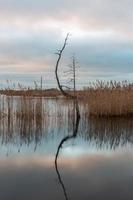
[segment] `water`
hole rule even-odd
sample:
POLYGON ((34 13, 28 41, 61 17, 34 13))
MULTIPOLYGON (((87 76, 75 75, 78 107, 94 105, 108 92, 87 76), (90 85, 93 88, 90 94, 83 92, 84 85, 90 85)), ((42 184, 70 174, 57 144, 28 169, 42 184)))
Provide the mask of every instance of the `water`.
POLYGON ((72 104, 67 103, 62 100, 47 100, 45 99, 43 103, 43 108, 45 113, 45 117, 31 120, 27 118, 17 118, 16 115, 11 115, 12 119, 6 118, 0 120, 0 200, 13 200, 17 199, 22 200, 58 200, 68 199, 73 200, 101 200, 105 199, 112 200, 129 200, 133 198, 133 191, 132 189, 133 181, 133 124, 132 119, 89 119, 86 115, 83 105, 80 105, 81 113, 81 118, 78 125, 78 130, 75 136, 73 133, 73 127, 72 104), (60 145, 62 140, 62 146, 60 149, 60 145))

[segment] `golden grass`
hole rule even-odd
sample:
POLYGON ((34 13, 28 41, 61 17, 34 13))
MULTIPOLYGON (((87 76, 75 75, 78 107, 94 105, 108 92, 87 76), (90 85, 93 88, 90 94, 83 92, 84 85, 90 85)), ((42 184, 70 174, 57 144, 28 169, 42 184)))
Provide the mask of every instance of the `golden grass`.
MULTIPOLYGON (((118 117, 116 116, 124 117, 128 117, 133 116, 133 83, 129 83, 128 81, 119 82, 113 81, 103 82, 105 81, 97 81, 95 82, 90 82, 88 87, 81 90, 76 91, 76 94, 84 106, 87 116, 104 117, 118 117)), ((17 107, 16 116, 22 118, 26 118, 31 119, 35 118, 40 119, 44 116, 44 112, 42 108, 42 97, 54 97, 58 98, 61 94, 59 90, 54 88, 46 90, 34 89, 22 89, 18 90, 7 88, 9 89, 1 90, 0 93, 3 96, 0 99, 0 118, 4 116, 5 111, 3 107, 7 107, 8 112, 6 112, 10 120, 12 110, 11 112, 13 102, 12 101, 13 96, 19 96, 19 102, 17 103, 17 107), (4 98, 6 99, 7 103, 6 104, 4 98)), ((64 103, 68 105, 68 100, 64 98, 64 103)), ((69 93, 73 93, 73 91, 69 91, 69 93)), ((58 113, 61 112, 59 108, 58 113)))
POLYGON ((126 82, 128 81, 120 82, 112 81, 108 82, 98 81, 94 83, 91 83, 89 87, 85 89, 83 95, 84 103, 88 105, 88 111, 90 116, 103 117, 108 117, 125 116, 123 117, 133 116, 133 84, 126 82))

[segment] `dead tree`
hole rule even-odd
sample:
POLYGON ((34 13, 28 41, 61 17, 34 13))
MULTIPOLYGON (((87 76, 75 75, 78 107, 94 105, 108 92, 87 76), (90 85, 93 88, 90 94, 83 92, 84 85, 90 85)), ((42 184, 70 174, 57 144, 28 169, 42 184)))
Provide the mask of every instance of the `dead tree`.
POLYGON ((63 52, 67 44, 68 39, 69 35, 69 32, 66 36, 64 43, 61 49, 57 52, 55 53, 59 56, 58 57, 55 68, 55 74, 58 86, 61 92, 65 97, 73 99, 75 103, 76 115, 77 118, 80 118, 80 114, 79 110, 78 99, 76 95, 75 88, 76 90, 75 81, 75 59, 73 59, 73 63, 74 75, 74 94, 71 94, 62 88, 66 87, 67 88, 66 86, 61 85, 58 74, 58 70, 60 61, 62 57, 63 52))
POLYGON ((63 89, 64 87, 67 88, 66 86, 61 85, 58 74, 58 70, 60 59, 61 61, 62 54, 67 44, 67 40, 68 40, 69 35, 68 33, 65 39, 64 43, 61 49, 56 53, 58 56, 57 63, 56 61, 55 73, 58 86, 61 92, 65 97, 73 99, 74 103, 74 116, 73 131, 72 135, 69 135, 63 138, 58 146, 57 151, 55 157, 55 167, 58 177, 59 182, 63 190, 64 195, 66 200, 68 200, 68 197, 67 192, 58 168, 58 160, 59 154, 63 144, 69 140, 70 140, 76 137, 77 135, 78 129, 80 118, 80 114, 78 102, 78 99, 76 95, 76 91, 75 74, 75 58, 73 58, 73 70, 74 88, 74 93, 72 94, 63 89))

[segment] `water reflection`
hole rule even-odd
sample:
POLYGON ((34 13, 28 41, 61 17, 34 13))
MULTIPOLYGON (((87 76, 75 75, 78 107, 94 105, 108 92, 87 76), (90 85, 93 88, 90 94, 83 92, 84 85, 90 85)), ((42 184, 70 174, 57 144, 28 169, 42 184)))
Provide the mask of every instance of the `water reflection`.
MULTIPOLYGON (((133 151, 128 151, 123 153, 121 152, 117 153, 113 153, 112 156, 100 155, 86 155, 73 158, 60 157, 60 168, 62 172, 63 179, 65 186, 69 192, 70 199, 75 200, 89 200, 87 199, 96 200, 101 200, 105 199, 114 200, 131 200, 133 196, 132 183, 133 185, 133 156, 132 158, 133 151)), ((23 200, 35 200, 37 199, 42 200, 46 199, 51 200, 63 200, 63 196, 56 181, 56 177, 53 165, 53 159, 46 156, 36 156, 32 157, 25 157, 13 158, 1 160, 0 171, 0 200, 12 200, 16 199, 23 200)))
MULTIPOLYGON (((10 111, 10 119, 7 117, 0 117, 0 181, 0 200, 12 200, 16 199, 23 200, 37 200, 35 199, 44 200, 54 200, 56 199, 61 200, 65 197, 67 199, 81 200, 82 199, 100 200, 105 199, 112 200, 129 200, 133 198, 133 192, 132 188, 133 180, 133 134, 133 123, 132 119, 98 119, 88 118, 83 106, 80 104, 81 118, 74 121, 74 118, 72 114, 72 104, 61 100, 45 100, 41 106, 44 113, 36 118, 33 113, 29 112, 31 118, 24 115, 17 117, 13 110, 19 111, 14 105, 10 111), (60 191, 59 183, 62 188, 64 193, 60 191)), ((37 106, 34 101, 35 108, 37 106)), ((17 103, 17 107, 20 108, 17 103)))
POLYGON ((114 149, 120 146, 121 146, 125 145, 129 143, 132 144, 133 142, 133 135, 132 137, 133 131, 133 119, 118 118, 106 119, 95 119, 91 118, 89 119, 83 119, 88 121, 86 122, 85 122, 82 120, 80 128, 79 134, 84 135, 84 140, 90 141, 89 142, 90 144, 94 143, 97 148, 105 148, 114 149), (82 128, 83 126, 84 128, 84 129, 82 128))
POLYGON ((59 181, 60 184, 63 190, 64 196, 66 200, 70 199, 68 197, 68 196, 65 186, 64 181, 63 183, 63 178, 61 176, 58 166, 58 160, 60 151, 64 143, 72 139, 76 138, 78 131, 79 124, 80 120, 80 117, 79 110, 76 109, 78 105, 76 105, 76 103, 78 104, 78 102, 74 102, 76 101, 74 99, 73 109, 72 122, 73 126, 73 130, 72 135, 68 135, 63 138, 59 144, 55 157, 55 170, 56 170, 59 181))
MULTIPOLYGON (((11 110, 10 108, 10 117, 0 118, 0 136, 1 146, 5 146, 3 147, 9 149, 9 145, 10 146, 17 148, 19 153, 25 144, 28 147, 34 146, 32 151, 36 151, 38 147, 39 148, 44 145, 48 148, 47 144, 51 144, 54 148, 56 150, 60 141, 69 134, 69 135, 73 135, 73 127, 74 129, 73 120, 73 115, 72 104, 62 100, 45 100, 41 105, 41 109, 43 113, 39 114, 40 105, 36 104, 32 107, 36 107, 36 111, 37 117, 31 114, 31 108, 29 112, 28 110, 29 116, 25 114, 26 110, 22 113, 18 110, 21 109, 19 104, 17 101, 17 109, 15 105, 11 110)), ((132 137, 133 129, 133 119, 120 119, 116 118, 108 119, 95 119, 87 117, 83 106, 81 105, 80 109, 81 111, 81 118, 78 129, 78 136, 76 140, 79 143, 83 146, 83 143, 88 143, 88 147, 90 146, 97 149, 115 149, 120 146, 124 146, 128 144, 132 145, 133 141, 133 135, 132 137)))

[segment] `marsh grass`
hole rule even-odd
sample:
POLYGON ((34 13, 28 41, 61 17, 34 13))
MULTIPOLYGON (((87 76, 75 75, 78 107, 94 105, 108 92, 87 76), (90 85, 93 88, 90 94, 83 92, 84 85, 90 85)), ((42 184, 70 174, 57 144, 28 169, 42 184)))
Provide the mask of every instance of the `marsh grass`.
POLYGON ((128 117, 133 116, 133 84, 126 82, 128 81, 120 82, 111 81, 109 82, 98 81, 94 83, 91 83, 89 87, 85 89, 83 95, 81 95, 84 103, 85 106, 86 104, 86 109, 88 106, 88 111, 89 116, 104 117, 115 117, 119 116, 124 117, 128 117))
MULTIPOLYGON (((86 114, 86 117, 94 116, 97 117, 129 117, 133 116, 133 83, 129 83, 128 81, 119 82, 113 81, 104 82, 106 81, 97 81, 95 82, 90 82, 88 87, 84 88, 84 90, 80 90, 76 91, 76 95, 78 96, 79 100, 84 107, 84 110, 86 114)), ((4 90, 1 90, 0 101, 0 118, 7 117, 9 121, 14 118, 14 114, 18 118, 28 120, 37 120, 39 121, 47 115, 46 106, 45 109, 42 102, 44 97, 60 99, 59 98, 61 94, 57 89, 40 90, 40 89, 24 89, 21 87, 17 90, 8 88, 4 90), (17 100, 14 105, 14 96, 17 100)), ((56 114, 61 118, 62 113, 61 113, 60 104, 56 110, 56 114)), ((64 105, 69 103, 71 99, 63 98, 64 105)), ((70 115, 69 119, 72 119, 73 115, 71 107, 70 109, 70 115)), ((68 91, 70 94, 74 91, 68 91)))

